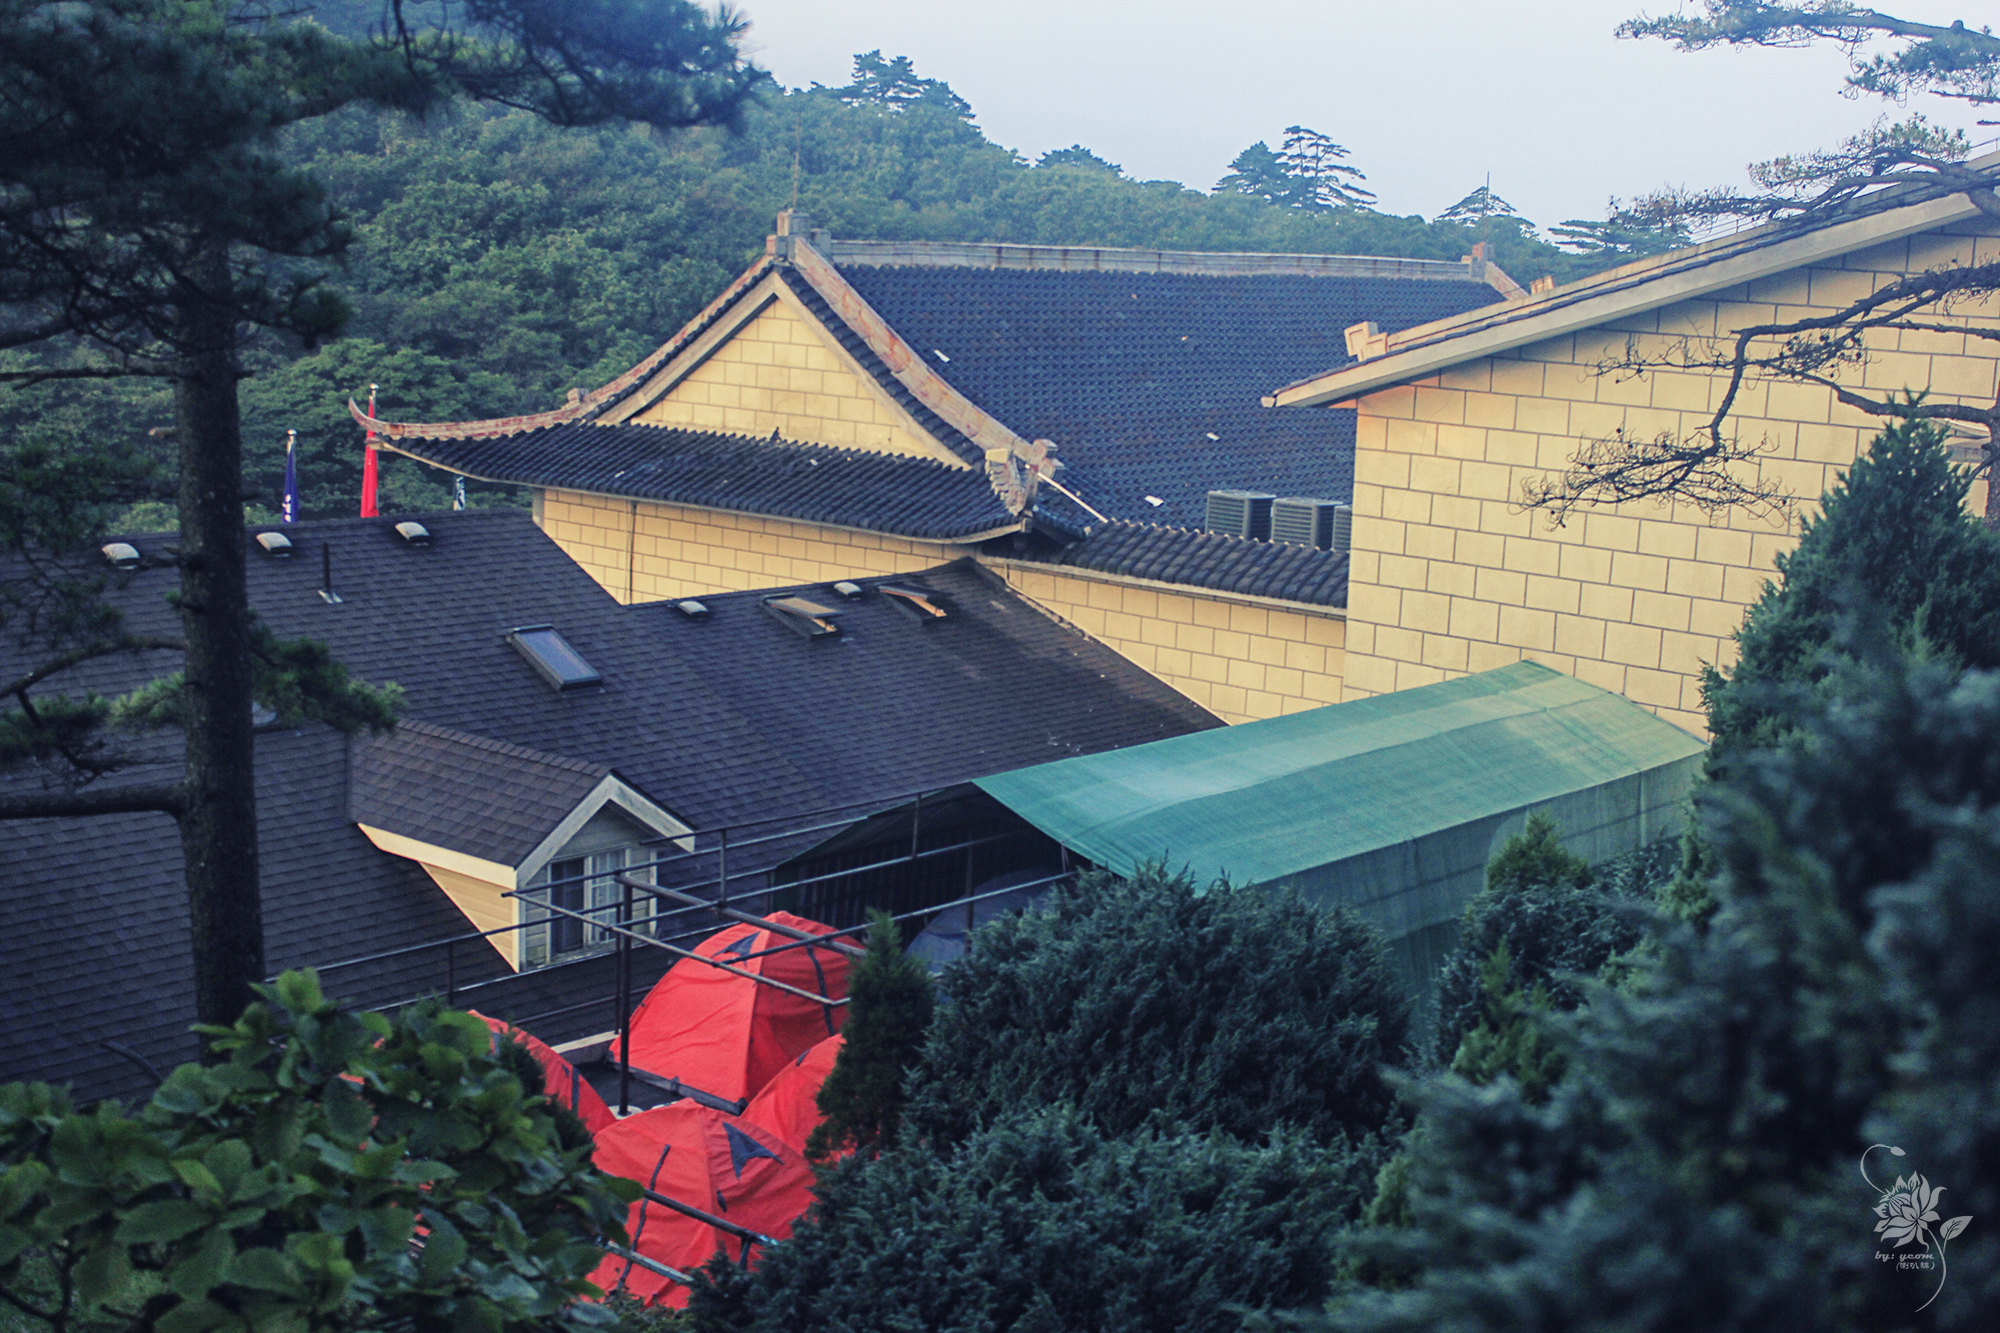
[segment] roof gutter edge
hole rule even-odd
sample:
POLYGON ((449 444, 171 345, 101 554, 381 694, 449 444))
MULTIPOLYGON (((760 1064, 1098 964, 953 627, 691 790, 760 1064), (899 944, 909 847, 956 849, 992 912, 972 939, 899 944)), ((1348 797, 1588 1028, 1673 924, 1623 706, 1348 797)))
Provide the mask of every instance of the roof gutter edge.
POLYGON ((1346 621, 1349 613, 1347 608, 1239 592, 1113 573, 1078 566, 1058 565, 979 553, 974 557, 981 565, 1006 570, 1069 575, 1089 580, 1187 596, 1195 596, 1346 621))
POLYGON ((1899 239, 1983 214, 1961 193, 1842 222, 1643 281, 1638 284, 1538 310, 1534 307, 1563 297, 1562 290, 1504 313, 1497 322, 1460 334, 1445 332, 1407 349, 1285 386, 1262 398, 1264 407, 1327 407, 1348 405, 1363 395, 1424 378, 1463 363, 1685 300, 1871 245, 1899 239))

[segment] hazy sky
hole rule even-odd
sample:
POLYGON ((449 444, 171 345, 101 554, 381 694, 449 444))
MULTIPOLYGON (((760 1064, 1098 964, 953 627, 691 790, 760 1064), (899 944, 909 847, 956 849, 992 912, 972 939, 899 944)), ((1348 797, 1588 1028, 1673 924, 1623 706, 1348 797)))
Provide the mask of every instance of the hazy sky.
MULTIPOLYGON (((1845 60, 1834 48, 1679 53, 1663 42, 1617 41, 1612 29, 1644 7, 1664 13, 1676 0, 1226 0, 740 0, 755 57, 788 86, 847 83, 853 53, 876 49, 912 57, 920 74, 944 80, 971 103, 988 137, 1029 157, 1078 141, 1140 178, 1171 178, 1207 190, 1239 150, 1260 138, 1274 146, 1294 122, 1324 131, 1348 147, 1387 211, 1433 215, 1491 176, 1494 191, 1540 225, 1602 214, 1607 195, 1629 196, 1666 184, 1743 184, 1746 162, 1834 144, 1894 107, 1877 99, 1849 100, 1839 95, 1845 60)), ((1925 99, 1920 109, 1985 141, 2000 133, 1942 99, 1925 99)))

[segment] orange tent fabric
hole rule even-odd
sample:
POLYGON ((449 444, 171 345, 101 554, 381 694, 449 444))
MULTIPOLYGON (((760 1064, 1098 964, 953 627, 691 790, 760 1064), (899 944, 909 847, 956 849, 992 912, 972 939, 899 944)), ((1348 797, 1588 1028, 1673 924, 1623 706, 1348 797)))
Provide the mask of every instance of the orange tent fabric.
POLYGON ((817 1095, 837 1060, 845 1039, 839 1034, 815 1044, 777 1074, 755 1095, 740 1117, 740 1124, 766 1131, 789 1146, 803 1150, 807 1139, 823 1118, 817 1106, 817 1095))
POLYGON ((556 1103, 570 1108, 576 1113, 593 1136, 617 1120, 606 1102, 566 1059, 533 1035, 506 1022, 469 1010, 497 1034, 507 1036, 527 1046, 545 1070, 544 1092, 556 1103))
MULTIPOLYGON (((792 1060, 840 1029, 846 1007, 819 1003, 684 957, 666 973, 633 1013, 630 1024, 633 1065, 731 1102, 751 1097, 792 1060)), ((753 925, 740 923, 717 932, 697 946, 695 952, 814 995, 837 1000, 846 996, 848 957, 830 947, 806 945, 757 958, 762 951, 794 943, 791 937, 753 925)), ((817 935, 831 934, 831 927, 784 912, 773 912, 766 919, 817 935)), ((620 1046, 614 1041, 610 1058, 620 1059, 620 1046)))
MULTIPOLYGON (((661 1195, 701 1208, 745 1228, 780 1240, 789 1236, 793 1222, 811 1205, 814 1174, 798 1150, 766 1131, 685 1099, 623 1118, 597 1137, 594 1161, 601 1170, 636 1181, 661 1195)), ((643 1198, 631 1207, 626 1226, 634 1249, 646 1258, 689 1273, 720 1251, 733 1261, 742 1259, 745 1241, 704 1222, 643 1198)), ((609 1293, 619 1287, 649 1304, 684 1305, 688 1294, 685 1287, 617 1255, 610 1255, 592 1274, 591 1281, 609 1293)))

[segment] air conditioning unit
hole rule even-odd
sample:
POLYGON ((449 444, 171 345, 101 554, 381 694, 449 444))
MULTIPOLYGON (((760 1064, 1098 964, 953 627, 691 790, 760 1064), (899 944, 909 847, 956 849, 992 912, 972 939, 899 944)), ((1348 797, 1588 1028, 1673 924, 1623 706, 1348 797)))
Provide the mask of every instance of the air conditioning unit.
POLYGON ((1255 540, 1269 540, 1271 535, 1272 508, 1275 498, 1272 494, 1235 490, 1210 490, 1207 495, 1205 526, 1207 530, 1255 540))
POLYGON ((1319 549, 1336 551, 1348 549, 1351 544, 1351 505, 1307 497, 1286 497, 1273 500, 1271 512, 1271 541, 1313 546, 1319 549))

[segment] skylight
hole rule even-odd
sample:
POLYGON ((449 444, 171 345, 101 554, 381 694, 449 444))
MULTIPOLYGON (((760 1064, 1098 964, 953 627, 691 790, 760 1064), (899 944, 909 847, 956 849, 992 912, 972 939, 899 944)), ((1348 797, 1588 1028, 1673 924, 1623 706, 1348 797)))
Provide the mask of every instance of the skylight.
POLYGON ((935 601, 935 595, 925 589, 914 587, 883 584, 879 586, 879 592, 893 599, 894 604, 913 612, 924 623, 947 618, 947 611, 935 601))
POLYGON ((839 628, 834 619, 838 611, 799 596, 782 596, 764 599, 763 606, 787 628, 809 639, 839 634, 839 628))
POLYGON ((559 694, 601 685, 602 677, 552 626, 541 625, 521 627, 506 632, 506 639, 559 694))

